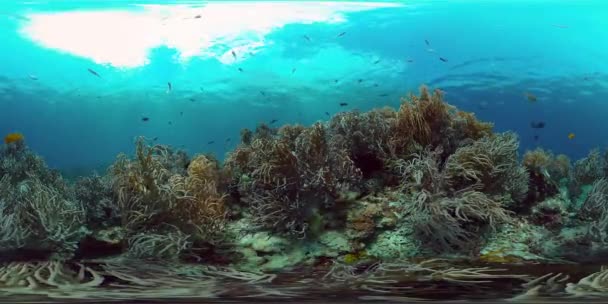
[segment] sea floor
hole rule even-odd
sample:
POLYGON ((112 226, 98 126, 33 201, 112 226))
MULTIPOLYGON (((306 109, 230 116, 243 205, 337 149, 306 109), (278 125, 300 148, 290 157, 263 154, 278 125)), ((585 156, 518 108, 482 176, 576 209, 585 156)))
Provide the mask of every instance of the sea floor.
POLYGON ((429 260, 418 263, 377 263, 353 266, 349 265, 327 264, 274 274, 237 271, 228 267, 214 267, 186 264, 128 263, 90 261, 81 263, 35 262, 5 264, 0 270, 0 303, 51 303, 55 302, 122 303, 162 302, 181 303, 198 303, 221 302, 226 303, 295 301, 301 303, 404 303, 433 301, 444 302, 476 302, 575 303, 608 303, 608 292, 602 297, 601 283, 607 279, 603 276, 588 276, 601 270, 600 265, 547 265, 539 264, 491 266, 448 262, 444 260, 429 260))

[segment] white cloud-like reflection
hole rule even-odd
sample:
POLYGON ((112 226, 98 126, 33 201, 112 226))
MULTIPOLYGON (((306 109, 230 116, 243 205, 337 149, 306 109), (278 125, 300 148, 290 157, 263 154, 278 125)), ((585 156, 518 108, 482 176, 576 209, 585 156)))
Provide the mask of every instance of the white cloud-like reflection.
POLYGON ((27 16, 31 20, 24 25, 20 32, 30 39, 45 47, 59 50, 73 55, 90 59, 99 64, 106 64, 123 68, 139 67, 148 63, 150 50, 162 46, 176 49, 180 60, 185 61, 193 57, 215 57, 223 63, 228 64, 235 62, 232 51, 239 55, 237 61, 241 58, 240 54, 258 51, 270 42, 264 40, 267 34, 288 24, 301 23, 338 23, 346 21, 346 13, 400 5, 399 4, 384 2, 291 2, 258 2, 208 3, 198 7, 179 5, 144 5, 138 10, 117 10, 75 11, 51 13, 35 13, 27 16))

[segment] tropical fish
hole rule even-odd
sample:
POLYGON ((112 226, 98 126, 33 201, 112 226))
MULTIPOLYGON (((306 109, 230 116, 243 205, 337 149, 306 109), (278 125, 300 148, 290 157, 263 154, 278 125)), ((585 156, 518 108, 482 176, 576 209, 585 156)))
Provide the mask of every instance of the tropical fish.
POLYGON ((329 112, 325 112, 326 116, 330 116, 329 112))
POLYGON ((529 102, 532 103, 536 102, 537 101, 537 97, 531 93, 527 92, 526 91, 525 95, 529 102))
POLYGON ((345 35, 346 33, 347 32, 342 32, 336 37, 341 37, 345 35))
POLYGON ((570 133, 569 132, 568 137, 569 140, 573 140, 575 138, 575 134, 574 133, 570 133))
POLYGON ((144 122, 146 122, 150 120, 150 118, 149 117, 145 117, 145 116, 140 119, 144 122))
POLYGON ((546 122, 540 121, 538 122, 532 121, 530 124, 531 127, 536 129, 540 129, 544 128, 546 124, 544 123, 546 122))
POLYGON ((101 76, 95 71, 89 68, 87 68, 88 72, 95 76, 99 78, 101 78, 101 76))
POLYGON ((23 134, 19 133, 8 133, 4 138, 5 145, 6 144, 8 144, 16 142, 23 141, 24 139, 24 138, 23 134))
POLYGON ((445 58, 441 57, 439 57, 439 60, 443 62, 447 62, 449 61, 445 58))
POLYGON ((238 68, 238 71, 243 72, 243 69, 242 68, 238 68))
POLYGON ((209 145, 215 143, 215 141, 208 141, 207 144, 209 145))
POLYGON ((310 42, 311 42, 311 40, 309 36, 307 35, 303 35, 303 38, 310 42))
POLYGON ((341 106, 346 106, 349 104, 345 102, 342 102, 338 104, 341 106))
POLYGON ((234 50, 232 50, 231 53, 234 59, 236 60, 237 58, 237 56, 234 50))
POLYGON ((272 119, 270 122, 270 124, 273 124, 277 122, 279 120, 275 119, 272 119))
POLYGON ((374 61, 373 65, 374 64, 377 64, 382 60, 378 60, 374 61))
POLYGON ((538 141, 539 139, 539 135, 534 135, 534 137, 533 137, 535 141, 538 141))
POLYGON ((382 97, 386 97, 390 95, 387 93, 382 93, 384 94, 380 94, 377 96, 382 97))

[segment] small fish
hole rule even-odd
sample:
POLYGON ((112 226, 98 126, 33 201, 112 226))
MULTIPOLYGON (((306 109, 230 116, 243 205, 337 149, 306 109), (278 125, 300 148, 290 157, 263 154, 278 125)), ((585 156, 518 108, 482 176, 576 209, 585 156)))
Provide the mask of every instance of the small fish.
POLYGON ((32 80, 38 80, 38 77, 34 75, 31 74, 27 76, 32 80))
POLYGON ((374 83, 374 87, 378 87, 379 86, 378 83, 374 83))
POLYGON ((195 19, 199 19, 203 16, 200 15, 197 15, 193 18, 195 19))
POLYGON ((167 82, 167 93, 170 93, 172 90, 172 86, 171 82, 167 82))
POLYGON ((570 27, 566 25, 552 24, 552 26, 559 28, 560 28, 564 29, 570 27))
POLYGON ((330 113, 329 112, 325 112, 326 116, 330 116, 330 113))
POLYGON ((338 104, 343 107, 343 106, 347 106, 349 104, 345 102, 341 102, 341 103, 338 104))
POLYGON ((277 122, 279 120, 275 119, 272 119, 270 122, 270 124, 273 124, 277 122))
POLYGON ((195 102, 195 98, 189 98, 189 101, 194 102, 195 102))
POLYGON ((215 143, 215 141, 208 141, 207 144, 209 145, 215 143))
POLYGON ((243 72, 243 69, 242 68, 238 68, 238 71, 243 72))
POLYGON ((568 137, 569 140, 573 140, 575 138, 575 134, 574 133, 570 133, 569 132, 568 137))
POLYGON ((202 87, 200 87, 200 91, 203 92, 204 92, 204 88, 202 87))
POLYGON ((338 79, 335 79, 334 82, 335 83, 337 84, 339 81, 338 79))
POLYGON ((536 129, 540 129, 544 128, 546 124, 544 123, 546 122, 540 121, 538 122, 532 121, 530 124, 531 127, 536 129))
POLYGON ((228 138, 224 141, 229 142, 231 141, 231 138, 228 138))
POLYGON ((95 76, 99 78, 101 78, 101 76, 95 71, 89 68, 87 68, 88 72, 95 76))
POLYGON ((168 121, 168 124, 171 125, 172 125, 172 121, 168 121))
POLYGON ((153 141, 157 141, 158 139, 158 137, 154 137, 153 140, 153 141))
POLYGON ((430 46, 430 44, 428 40, 427 39, 423 40, 425 41, 426 46, 430 46))
POLYGON ((382 97, 386 97, 390 95, 388 93, 384 93, 377 96, 382 97))
POLYGON ((180 116, 183 116, 183 111, 180 111, 180 116))
POLYGON ((537 97, 534 95, 528 92, 527 92, 524 94, 530 103, 535 103, 537 101, 537 97))
POLYGON ((439 60, 443 62, 447 62, 449 61, 445 58, 441 57, 439 57, 439 60))
POLYGON ((262 96, 266 96, 266 93, 263 91, 259 91, 262 96))
POLYGON ((311 40, 309 36, 307 35, 303 35, 303 38, 307 40, 309 42, 311 42, 311 40))
POLYGON ((341 37, 345 35, 346 33, 347 32, 342 32, 336 37, 341 37))
POLYGON ((533 139, 535 140, 533 141, 538 141, 539 139, 539 135, 534 135, 533 139))
POLYGON ((408 59, 407 62, 410 63, 414 62, 414 60, 412 59, 408 59))
POLYGON ((150 118, 148 117, 143 117, 140 119, 144 122, 146 122, 150 120, 150 118))
POLYGON ((374 61, 373 65, 374 63, 374 65, 379 63, 381 60, 375 60, 377 61, 374 61))
POLYGON ((234 50, 232 50, 231 53, 234 59, 236 60, 237 58, 237 56, 234 50))
POLYGON ((295 73, 296 69, 295 67, 291 69, 293 70, 291 72, 292 74, 295 73))
POLYGON ((358 79, 358 83, 362 83, 363 81, 363 79, 358 79))

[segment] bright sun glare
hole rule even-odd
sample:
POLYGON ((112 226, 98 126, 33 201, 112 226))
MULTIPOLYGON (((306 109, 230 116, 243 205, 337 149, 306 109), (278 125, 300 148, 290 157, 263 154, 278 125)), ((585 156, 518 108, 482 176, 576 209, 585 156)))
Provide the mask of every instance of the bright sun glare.
POLYGON ((45 47, 59 50, 77 56, 88 58, 99 64, 109 64, 116 67, 126 68, 137 67, 147 64, 150 50, 162 46, 177 49, 180 60, 185 61, 193 57, 215 57, 223 63, 228 64, 235 62, 232 51, 237 54, 255 52, 269 43, 264 37, 276 29, 292 23, 338 23, 346 21, 345 13, 399 5, 394 3, 376 2, 262 2, 236 3, 208 3, 201 7, 195 7, 180 5, 144 5, 138 11, 116 10, 86 11, 75 11, 55 13, 35 13, 27 17, 31 20, 22 27, 21 33, 30 39, 45 47))

